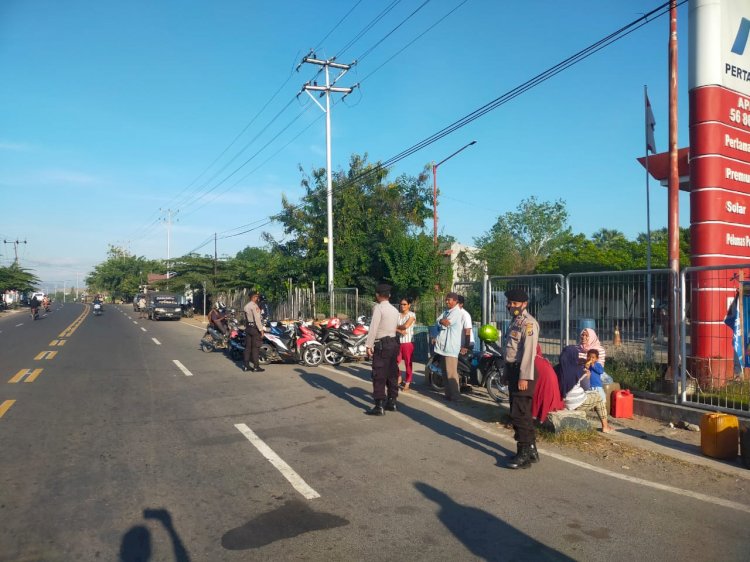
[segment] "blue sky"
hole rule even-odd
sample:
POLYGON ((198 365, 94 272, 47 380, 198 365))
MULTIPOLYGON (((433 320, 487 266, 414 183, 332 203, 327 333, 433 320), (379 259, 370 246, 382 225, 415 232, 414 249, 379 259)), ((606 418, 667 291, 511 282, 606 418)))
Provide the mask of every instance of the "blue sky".
MULTIPOLYGON (((0 5, 0 182, 5 204, 0 223, 1 239, 28 241, 18 246, 20 262, 46 282, 76 281, 105 259, 109 243, 150 258, 167 258, 167 228, 159 209, 177 211, 169 239, 171 257, 191 251, 213 236, 265 218, 279 211, 282 192, 294 202, 302 195, 300 165, 307 171, 326 165, 324 116, 305 93, 294 98, 315 70, 294 67, 312 47, 320 58, 338 55, 338 62, 359 62, 339 84, 362 86, 332 109, 333 168, 346 167, 351 153, 368 153, 370 160, 386 160, 661 4, 643 0, 502 2, 495 0, 400 0, 377 23, 372 21, 392 2, 328 0, 305 2, 134 0, 129 2, 4 0, 0 5), (236 143, 212 164, 250 122, 236 143)), ((392 174, 418 174, 430 161, 439 161, 473 139, 479 142, 438 168, 440 230, 467 245, 491 228, 499 215, 516 209, 521 200, 535 194, 542 201, 565 199, 574 231, 589 235, 601 228, 616 228, 631 238, 645 230, 645 177, 635 158, 644 153, 643 85, 647 85, 656 120, 657 149, 668 149, 668 19, 661 17, 580 63, 395 165, 392 174)), ((688 145, 687 54, 687 3, 679 8, 679 147, 688 145)), ((218 255, 233 255, 244 247, 262 245, 261 232, 282 233, 272 224, 240 236, 218 240, 218 255)), ((652 182, 651 223, 654 229, 667 225, 667 191, 652 182)), ((680 224, 689 224, 688 198, 682 194, 680 224)), ((3 244, 0 264, 13 261, 13 244, 3 244)), ((197 251, 213 254, 213 241, 197 251)))

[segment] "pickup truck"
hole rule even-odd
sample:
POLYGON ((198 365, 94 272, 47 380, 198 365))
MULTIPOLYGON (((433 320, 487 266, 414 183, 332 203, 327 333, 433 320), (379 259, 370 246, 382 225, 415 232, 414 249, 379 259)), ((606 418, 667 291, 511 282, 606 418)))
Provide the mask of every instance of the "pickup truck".
POLYGON ((177 296, 170 293, 157 292, 155 293, 150 293, 147 298, 147 312, 148 318, 152 320, 171 319, 175 319, 179 320, 182 316, 182 311, 177 296))

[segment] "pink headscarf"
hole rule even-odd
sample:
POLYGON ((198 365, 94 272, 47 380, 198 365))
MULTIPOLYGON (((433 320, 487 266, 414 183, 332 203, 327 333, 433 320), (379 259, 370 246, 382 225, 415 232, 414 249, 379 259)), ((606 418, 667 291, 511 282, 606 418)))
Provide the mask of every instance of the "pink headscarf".
POLYGON ((606 354, 605 350, 601 344, 597 335, 593 329, 586 328, 581 331, 581 333, 587 333, 588 337, 588 341, 585 346, 580 343, 578 344, 579 352, 579 359, 581 355, 584 360, 589 349, 596 349, 599 354, 598 362, 604 366, 606 358, 606 354))

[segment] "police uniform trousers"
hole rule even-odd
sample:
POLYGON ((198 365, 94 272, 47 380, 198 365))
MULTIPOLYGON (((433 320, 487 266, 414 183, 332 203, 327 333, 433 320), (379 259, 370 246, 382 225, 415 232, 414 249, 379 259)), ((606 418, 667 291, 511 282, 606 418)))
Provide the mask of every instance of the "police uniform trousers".
POLYGON ((523 391, 518 390, 518 385, 520 378, 520 364, 516 363, 506 364, 511 404, 510 415, 511 421, 515 431, 514 438, 519 443, 528 444, 535 443, 536 439, 532 413, 532 403, 536 380, 529 380, 527 389, 523 391))
POLYGON ((386 387, 388 398, 396 399, 398 395, 398 379, 399 371, 397 359, 400 351, 400 345, 396 337, 385 337, 375 342, 374 347, 372 361, 373 387, 373 398, 376 400, 382 400, 386 398, 386 387))
POLYGON ((262 342, 262 336, 260 330, 254 325, 249 325, 246 329, 246 335, 245 348, 243 354, 243 361, 245 366, 249 367, 251 361, 255 368, 260 367, 259 362, 259 352, 262 342))

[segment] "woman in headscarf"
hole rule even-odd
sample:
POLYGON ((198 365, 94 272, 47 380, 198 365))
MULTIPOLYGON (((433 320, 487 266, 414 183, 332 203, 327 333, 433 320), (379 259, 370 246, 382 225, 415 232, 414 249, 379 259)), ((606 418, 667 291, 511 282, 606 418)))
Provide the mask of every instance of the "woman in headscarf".
POLYGON ((606 353, 597 336, 594 330, 589 328, 586 328, 581 331, 578 349, 578 358, 580 364, 584 364, 587 359, 587 354, 590 349, 596 349, 599 354, 598 362, 604 367, 606 358, 606 353))
POLYGON ((559 363, 555 368, 558 379, 560 395, 563 399, 567 394, 576 384, 582 375, 583 371, 581 366, 578 361, 579 346, 572 345, 564 347, 559 357, 559 363))
POLYGON ((532 416, 542 423, 546 420, 549 412, 564 409, 564 404, 560 395, 560 390, 557 376, 552 366, 548 360, 543 357, 541 346, 537 344, 534 366, 536 384, 532 402, 532 416))

